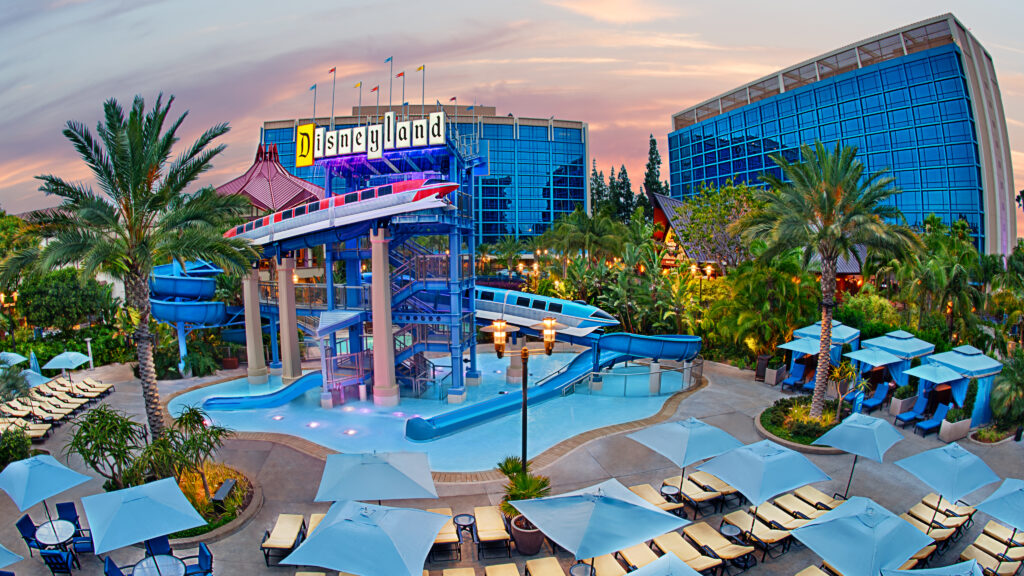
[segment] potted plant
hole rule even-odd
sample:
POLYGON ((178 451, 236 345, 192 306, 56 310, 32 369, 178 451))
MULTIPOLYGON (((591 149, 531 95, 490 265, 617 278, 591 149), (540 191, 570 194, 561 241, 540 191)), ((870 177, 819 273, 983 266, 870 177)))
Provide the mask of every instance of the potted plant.
POLYGON ((939 439, 947 443, 956 441, 966 437, 970 432, 973 409, 978 387, 976 381, 972 380, 968 386, 964 403, 962 407, 957 407, 949 410, 939 429, 939 439))
POLYGON ((517 551, 521 554, 529 556, 539 553, 545 539, 544 534, 525 517, 520 514, 510 502, 537 498, 547 496, 550 491, 550 479, 544 476, 532 474, 524 470, 522 459, 518 457, 509 456, 499 463, 498 468, 508 479, 501 507, 503 513, 509 521, 511 536, 515 542, 517 551))
POLYGON ((239 368, 239 360, 237 352, 240 346, 232 343, 227 345, 226 350, 226 355, 221 359, 222 368, 226 370, 235 369, 239 368))
POLYGON ((780 356, 772 356, 768 363, 767 371, 765 375, 765 383, 772 386, 777 385, 788 376, 788 370, 783 358, 780 356))
POLYGON ((917 393, 915 387, 908 384, 899 387, 894 391, 892 400, 890 404, 890 414, 895 416, 908 411, 912 409, 917 399, 917 393))

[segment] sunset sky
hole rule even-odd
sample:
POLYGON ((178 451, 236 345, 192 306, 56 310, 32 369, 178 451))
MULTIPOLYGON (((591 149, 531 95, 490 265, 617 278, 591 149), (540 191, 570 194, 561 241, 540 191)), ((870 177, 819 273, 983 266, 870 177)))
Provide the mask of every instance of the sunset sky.
POLYGON ((591 156, 603 170, 625 163, 635 184, 641 182, 650 132, 658 139, 664 156, 671 114, 736 86, 843 45, 941 13, 953 12, 978 38, 994 58, 1008 122, 1017 189, 1024 188, 1024 43, 1020 35, 1024 4, 1018 0, 813 2, 634 0, 521 0, 514 2, 324 1, 320 2, 101 0, 6 0, 0 4, 0 207, 14 213, 54 204, 38 191, 34 176, 50 172, 71 179, 87 179, 88 173, 60 132, 68 119, 95 126, 104 100, 113 96, 127 104, 136 93, 151 100, 160 92, 177 96, 173 112, 191 111, 181 134, 187 141, 214 123, 228 121, 233 129, 223 140, 229 147, 199 183, 217 185, 241 173, 251 164, 262 121, 311 114, 313 103, 309 85, 320 83, 317 113, 325 116, 331 105, 330 67, 338 66, 335 110, 342 113, 356 103, 355 83, 380 84, 387 98, 387 56, 409 76, 407 101, 419 102, 419 65, 427 64, 426 99, 495 105, 499 114, 572 119, 589 122, 591 156))

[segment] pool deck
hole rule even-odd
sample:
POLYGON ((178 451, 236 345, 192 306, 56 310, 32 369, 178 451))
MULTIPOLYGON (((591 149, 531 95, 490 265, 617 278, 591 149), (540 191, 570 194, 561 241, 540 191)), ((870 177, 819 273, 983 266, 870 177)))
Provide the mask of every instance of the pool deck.
MULTIPOLYGON (((327 504, 312 502, 324 464, 321 455, 295 442, 249 435, 228 441, 219 456, 220 460, 245 472, 263 489, 263 508, 238 532, 210 544, 217 576, 293 575, 294 567, 265 567, 259 545, 264 530, 271 528, 278 513, 310 513, 327 511, 327 504)), ((668 460, 626 438, 623 430, 610 430, 607 436, 576 442, 563 454, 538 470, 551 478, 554 494, 576 489, 614 477, 627 485, 647 482, 657 486, 665 478, 679 473, 668 460)), ((670 420, 694 416, 722 428, 745 443, 760 440, 752 419, 782 394, 775 388, 752 381, 751 372, 707 362, 704 373, 709 385, 682 398, 667 416, 670 420)), ((903 512, 930 490, 890 462, 942 444, 934 434, 924 439, 907 430, 906 439, 888 452, 885 465, 865 460, 859 463, 851 494, 871 497, 896 514, 903 512)), ((419 508, 449 506, 457 513, 471 511, 474 506, 496 504, 501 500, 502 482, 486 471, 474 482, 438 482, 439 500, 408 500, 384 503, 419 508)), ((0 495, 0 538, 0 542, 27 559, 7 569, 21 576, 43 576, 49 573, 37 556, 30 560, 13 523, 20 515, 8 498, 0 495)), ((1002 477, 1024 477, 1024 444, 1011 442, 985 446, 964 440, 961 445, 982 457, 1002 477)), ((142 398, 138 383, 124 367, 99 368, 91 376, 117 383, 117 391, 106 400, 109 405, 142 418, 142 398)), ((750 569, 751 575, 791 576, 806 566, 820 563, 816 555, 797 545, 791 552, 750 569)), ((846 454, 809 457, 834 479, 818 485, 825 493, 844 489, 852 458, 846 454)), ((482 576, 484 565, 506 563, 508 558, 476 562, 473 547, 464 543, 462 563, 428 563, 431 576, 439 576, 444 568, 471 566, 482 576)), ((979 512, 977 520, 965 537, 932 562, 933 567, 956 562, 959 552, 978 534, 989 518, 979 512)), ((74 500, 101 491, 101 482, 97 478, 52 501, 74 500)), ((71 429, 65 425, 39 447, 58 455, 71 429)), ((130 548, 113 551, 112 556, 119 565, 132 564, 143 556, 141 549, 130 548)), ((161 384, 163 398, 198 383, 193 380, 161 384)), ((81 574, 101 574, 100 561, 85 554, 81 574)), ((999 486, 993 483, 968 499, 974 504, 999 486)), ((527 558, 514 552, 511 560, 522 570, 527 558)), ((40 506, 29 511, 37 523, 44 517, 40 506)), ((77 458, 71 458, 71 467, 89 473, 77 458)), ((717 528, 720 515, 700 518, 717 528)), ((212 381, 242 373, 234 371, 205 380, 212 381)), ((559 557, 566 569, 573 561, 564 554, 559 557)), ((194 550, 175 550, 180 555, 195 554, 194 550)))

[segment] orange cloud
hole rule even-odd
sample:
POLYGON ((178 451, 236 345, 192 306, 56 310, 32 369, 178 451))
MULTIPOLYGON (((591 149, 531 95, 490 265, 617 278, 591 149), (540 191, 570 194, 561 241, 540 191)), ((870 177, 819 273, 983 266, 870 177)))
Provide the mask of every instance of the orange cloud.
POLYGON ((631 23, 648 22, 678 16, 678 11, 661 5, 661 4, 644 0, 548 0, 547 3, 598 21, 616 23, 631 23))

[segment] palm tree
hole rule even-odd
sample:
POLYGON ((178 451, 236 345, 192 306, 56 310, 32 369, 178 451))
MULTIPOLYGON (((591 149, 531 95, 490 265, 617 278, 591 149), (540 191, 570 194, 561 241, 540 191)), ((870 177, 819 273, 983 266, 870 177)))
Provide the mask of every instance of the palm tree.
POLYGON ((1013 352, 1006 361, 1001 371, 995 378, 995 383, 991 396, 992 408, 999 420, 1007 424, 1019 426, 1024 425, 1024 351, 1018 349, 1013 352))
POLYGON ((493 246, 493 252, 498 259, 504 262, 510 275, 515 268, 516 262, 520 257, 523 250, 523 245, 521 241, 511 235, 505 235, 493 246))
POLYGON ((29 393, 29 384, 25 375, 20 368, 15 367, 4 364, 0 364, 0 402, 6 402, 23 397, 29 393))
MULTIPOLYGON (((916 235, 906 225, 892 225, 891 221, 904 221, 902 214, 893 204, 886 201, 899 191, 890 186, 894 180, 879 173, 865 175, 864 165, 856 159, 856 148, 838 146, 831 152, 819 141, 812 148, 806 144, 801 147, 802 162, 791 163, 779 154, 772 157, 788 181, 773 175, 761 176, 770 187, 755 192, 757 207, 734 224, 747 240, 763 239, 768 247, 761 257, 770 258, 794 248, 803 249, 805 266, 815 254, 820 258, 822 303, 819 366, 828 366, 831 346, 831 330, 836 288, 836 266, 839 258, 859 258, 856 247, 861 246, 879 253, 897 256, 919 245, 916 235)), ((819 418, 823 412, 828 370, 818 370, 810 415, 819 418)))
POLYGON ((125 283, 127 305, 137 318, 134 335, 150 433, 157 439, 164 429, 156 381, 150 325, 149 280, 154 264, 176 260, 204 259, 212 261, 229 272, 242 273, 257 254, 244 240, 222 238, 225 227, 247 215, 252 207, 244 195, 220 196, 210 187, 188 196, 184 189, 212 166, 211 162, 225 147, 211 143, 230 129, 222 123, 205 131, 173 160, 171 154, 187 112, 165 126, 173 97, 164 104, 162 94, 147 113, 142 96, 136 96, 128 115, 114 98, 104 103, 104 119, 97 125, 96 136, 82 123, 69 121, 63 133, 93 173, 100 191, 96 192, 87 184, 68 182, 54 175, 38 176, 42 191, 62 200, 57 210, 34 213, 28 220, 28 233, 47 242, 11 253, 0 265, 0 276, 13 279, 26 268, 48 270, 67 265, 79 265, 87 275, 102 271, 125 283))

